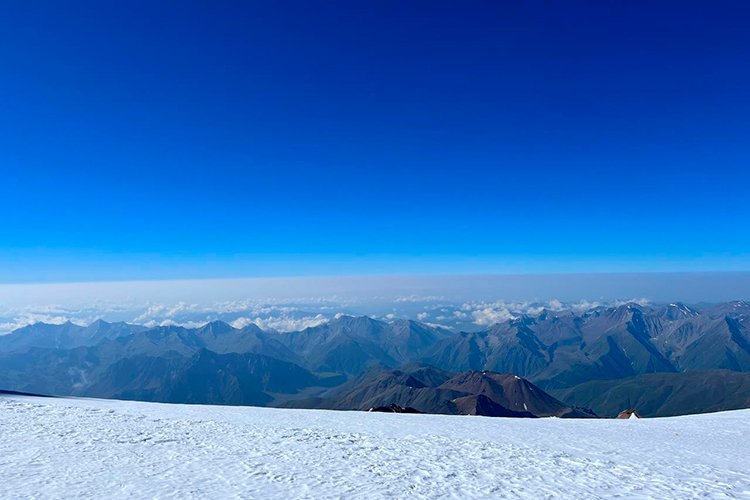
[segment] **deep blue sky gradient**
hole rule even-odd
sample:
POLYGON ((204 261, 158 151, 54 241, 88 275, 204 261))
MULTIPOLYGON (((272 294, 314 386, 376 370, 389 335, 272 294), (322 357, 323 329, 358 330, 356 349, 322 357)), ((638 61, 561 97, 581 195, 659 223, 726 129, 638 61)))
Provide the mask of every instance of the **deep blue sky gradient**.
POLYGON ((395 273, 750 270, 750 4, 743 2, 133 2, 29 1, 3 4, 0 30, 0 282, 395 273))

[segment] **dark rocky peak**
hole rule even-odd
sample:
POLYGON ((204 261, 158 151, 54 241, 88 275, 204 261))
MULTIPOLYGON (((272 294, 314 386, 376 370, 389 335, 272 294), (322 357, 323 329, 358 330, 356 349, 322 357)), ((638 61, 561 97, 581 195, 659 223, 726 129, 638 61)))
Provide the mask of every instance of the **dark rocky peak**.
POLYGON ((398 413, 417 414, 423 413, 411 407, 403 407, 393 403, 389 405, 371 408, 366 411, 371 412, 398 413))
POLYGON ((483 416, 494 417, 511 417, 516 418, 520 417, 531 418, 535 417, 532 413, 524 411, 520 412, 511 410, 501 405, 484 394, 466 396, 455 399, 451 402, 456 406, 457 412, 461 415, 483 416))

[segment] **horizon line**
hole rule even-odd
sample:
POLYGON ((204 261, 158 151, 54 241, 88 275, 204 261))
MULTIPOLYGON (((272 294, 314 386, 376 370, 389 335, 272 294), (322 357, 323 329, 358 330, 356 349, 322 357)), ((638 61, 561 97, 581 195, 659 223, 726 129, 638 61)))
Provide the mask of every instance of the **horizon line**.
POLYGON ((0 282, 0 287, 11 286, 41 286, 87 284, 145 283, 214 282, 228 281, 273 280, 335 280, 365 278, 448 277, 498 277, 505 276, 509 277, 542 276, 606 276, 661 275, 727 275, 750 274, 750 269, 745 270, 667 271, 613 271, 579 272, 557 271, 545 272, 498 272, 480 273, 452 272, 434 273, 395 273, 373 274, 328 275, 264 276, 208 277, 160 279, 135 279, 131 280, 123 279, 82 280, 60 281, 40 281, 0 282))

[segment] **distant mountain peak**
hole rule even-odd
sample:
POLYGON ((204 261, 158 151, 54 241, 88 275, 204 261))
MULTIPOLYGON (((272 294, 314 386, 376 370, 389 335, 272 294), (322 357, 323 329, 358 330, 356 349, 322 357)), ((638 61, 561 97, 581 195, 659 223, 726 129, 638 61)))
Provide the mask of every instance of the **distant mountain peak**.
POLYGON ((699 312, 694 310, 681 302, 674 302, 669 304, 662 310, 657 312, 658 317, 672 321, 681 320, 699 315, 699 312))
POLYGON ((348 315, 340 315, 332 321, 345 322, 350 322, 373 323, 380 323, 379 321, 374 319, 369 316, 365 315, 354 316, 348 315))
POLYGON ((229 331, 237 330, 232 326, 224 321, 218 320, 214 320, 207 323, 198 329, 201 330, 222 331, 220 332, 229 331))
POLYGON ((631 302, 629 303, 623 304, 611 309, 609 309, 606 315, 608 317, 615 320, 621 320, 629 317, 635 315, 639 315, 643 313, 643 308, 635 303, 631 302))

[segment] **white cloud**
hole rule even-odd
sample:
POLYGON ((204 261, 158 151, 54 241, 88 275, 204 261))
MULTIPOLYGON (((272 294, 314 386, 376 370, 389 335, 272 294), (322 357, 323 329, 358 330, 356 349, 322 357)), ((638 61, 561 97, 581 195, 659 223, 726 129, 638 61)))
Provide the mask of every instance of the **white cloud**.
POLYGON ((254 324, 264 330, 273 330, 281 332, 285 332, 303 330, 306 328, 317 326, 327 322, 329 319, 321 314, 315 316, 311 316, 300 318, 292 318, 288 316, 283 316, 263 318, 259 317, 254 318, 242 317, 232 322, 231 325, 236 328, 243 328, 251 324, 254 324))
POLYGON ((246 327, 252 324, 255 324, 253 319, 245 317, 242 317, 235 320, 230 323, 231 326, 237 329, 241 329, 246 327))
MULTIPOLYGON (((571 308, 567 305, 558 299, 554 299, 545 302, 539 301, 535 302, 525 301, 506 301, 500 300, 493 302, 478 302, 464 303, 461 307, 461 311, 468 312, 473 311, 472 315, 476 320, 483 322, 478 324, 485 324, 492 316, 493 310, 495 316, 508 319, 521 315, 537 315, 546 309, 553 311, 561 311, 571 308), (473 313, 479 311, 479 315, 473 313)), ((454 311, 454 315, 460 318, 459 311, 454 311)))
POLYGON ((576 303, 571 304, 571 309, 575 311, 586 311, 598 307, 601 303, 594 301, 590 302, 590 301, 584 299, 576 303))
POLYGON ((163 316, 167 308, 163 305, 150 305, 144 313, 133 319, 133 322, 138 323, 146 322, 153 319, 158 317, 163 316))
POLYGON ((420 312, 422 313, 417 314, 417 318, 419 321, 423 321, 427 319, 430 316, 429 313, 425 312, 420 312))
POLYGON ((534 316, 541 314, 545 309, 549 309, 548 307, 544 306, 532 306, 519 311, 520 312, 527 315, 534 316))
POLYGON ((640 306, 648 306, 652 303, 649 299, 643 298, 634 298, 627 300, 617 300, 614 302, 614 306, 618 307, 622 305, 631 304, 636 304, 640 306))
POLYGON ((427 322, 429 323, 423 323, 426 325, 433 328, 440 328, 448 330, 452 330, 453 328, 449 326, 444 325, 435 323, 431 323, 427 322))
POLYGON ((399 303, 408 302, 414 303, 421 302, 433 302, 446 301, 447 299, 442 296, 419 296, 413 294, 409 296, 396 297, 395 302, 399 303))
MULTIPOLYGON (((249 312, 253 315, 269 314, 273 312, 282 312, 287 313, 301 310, 298 307, 287 304, 281 305, 276 301, 272 299, 262 301, 247 299, 248 300, 221 302, 217 303, 210 307, 204 308, 204 310, 221 313, 249 312)), ((316 304, 315 308, 324 309, 336 308, 333 306, 319 306, 316 304)))
MULTIPOLYGON (((200 328, 206 325, 210 321, 188 321, 180 322, 168 319, 158 322, 158 326, 176 326, 191 329, 200 328)), ((145 325, 150 327, 157 326, 154 321, 151 325, 145 325)))
POLYGON ((180 314, 184 313, 200 311, 201 309, 199 305, 195 304, 188 304, 184 302, 179 302, 179 303, 167 311, 165 314, 168 317, 174 317, 180 314))
POLYGON ((548 302, 548 309, 552 310, 553 311, 561 311, 565 309, 564 305, 561 301, 557 299, 554 299, 548 302))
POLYGON ((472 312, 473 322, 478 325, 487 326, 516 318, 506 309, 497 309, 489 307, 481 310, 476 310, 472 312))
POLYGON ((468 319, 469 315, 464 312, 457 310, 453 312, 453 314, 454 316, 459 319, 468 319))

